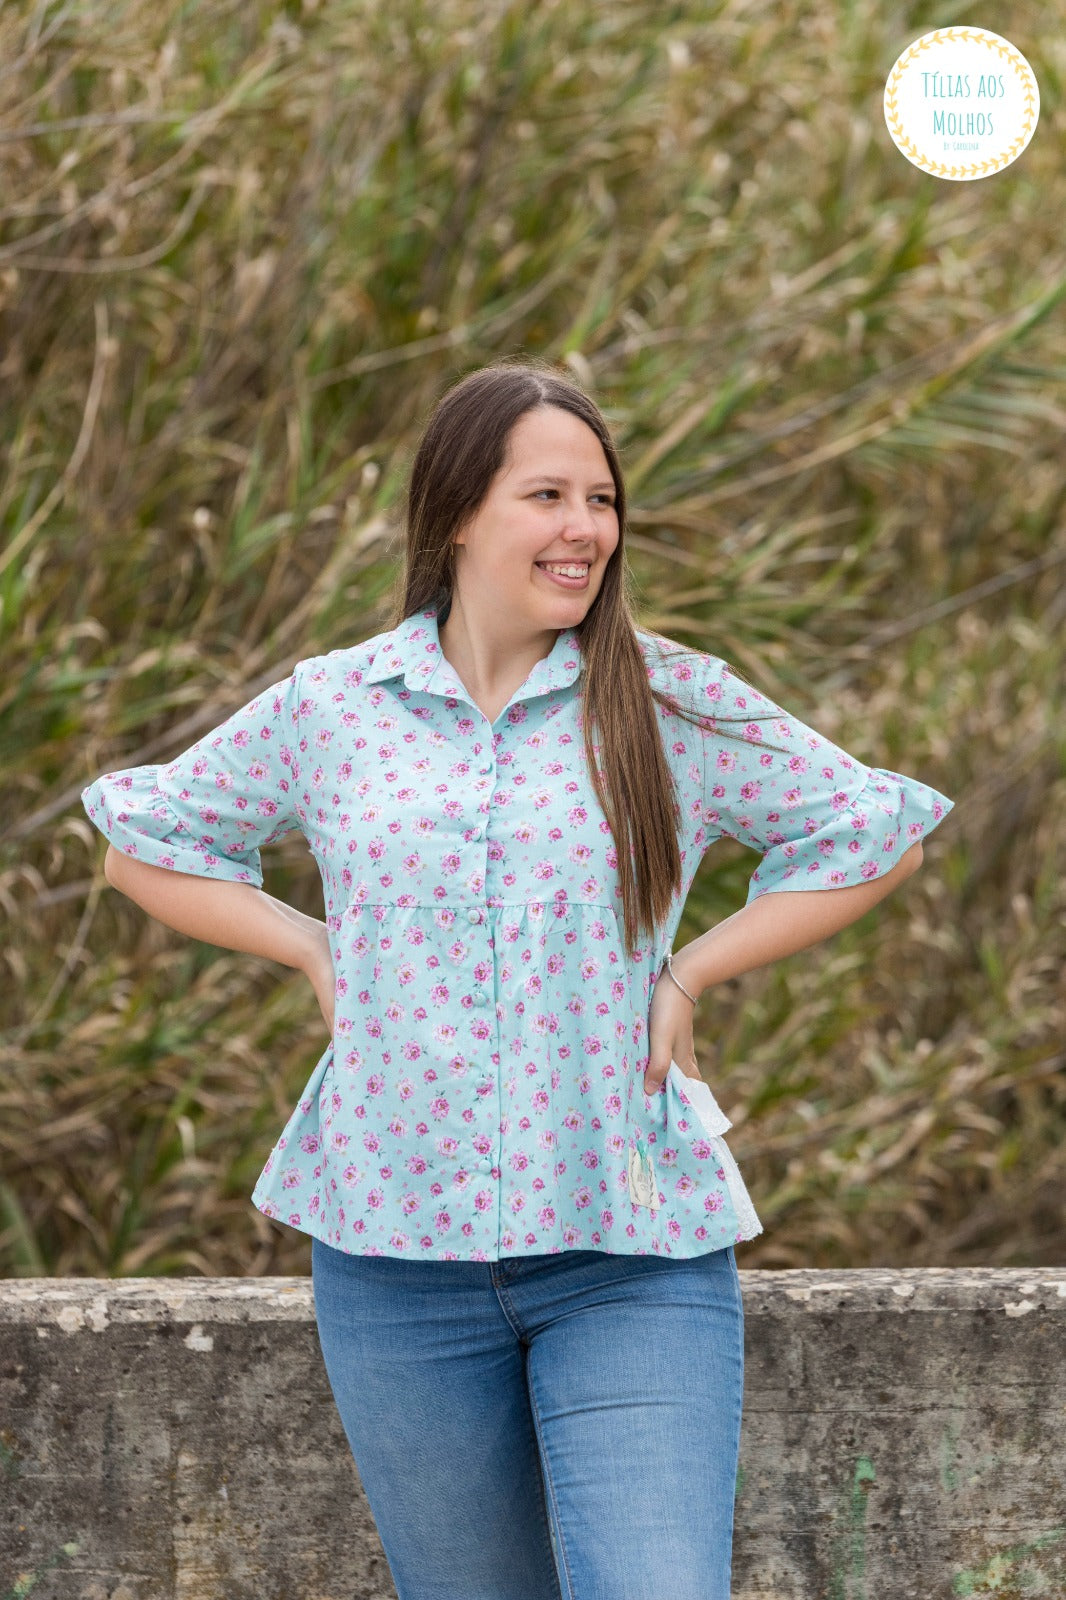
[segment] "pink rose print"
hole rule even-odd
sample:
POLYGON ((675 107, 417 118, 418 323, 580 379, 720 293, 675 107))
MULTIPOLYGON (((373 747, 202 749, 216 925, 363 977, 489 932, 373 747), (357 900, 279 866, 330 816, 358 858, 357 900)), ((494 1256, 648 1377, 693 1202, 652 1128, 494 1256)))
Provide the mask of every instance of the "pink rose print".
POLYGON ((586 767, 580 638, 566 628, 491 728, 442 657, 435 607, 425 607, 368 640, 302 658, 289 673, 168 764, 104 773, 82 795, 89 817, 124 853, 169 870, 261 883, 257 851, 300 830, 318 866, 335 981, 333 1026, 263 1167, 251 1198, 263 1214, 356 1254, 477 1262, 577 1248, 686 1258, 734 1242, 745 1228, 703 1127, 667 1094, 651 1099, 641 1091, 655 962, 677 931, 695 868, 722 835, 751 848, 751 888, 842 886, 871 879, 951 812, 953 802, 910 777, 864 766, 735 676, 721 658, 637 631, 649 682, 708 714, 702 727, 662 711, 663 753, 675 790, 683 880, 660 926, 631 952, 624 946, 618 848, 586 767), (627 1153, 639 1137, 654 1157, 661 1198, 656 1208, 631 1203, 627 1153))

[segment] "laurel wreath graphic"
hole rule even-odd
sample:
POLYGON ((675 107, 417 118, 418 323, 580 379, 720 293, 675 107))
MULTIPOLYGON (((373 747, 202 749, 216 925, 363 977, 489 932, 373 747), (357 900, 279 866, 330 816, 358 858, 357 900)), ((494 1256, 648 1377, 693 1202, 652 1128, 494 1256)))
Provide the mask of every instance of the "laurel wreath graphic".
POLYGON ((1033 129, 1036 100, 1036 84, 1027 62, 1008 45, 981 33, 959 28, 935 30, 912 45, 896 64, 889 76, 885 92, 885 111, 886 121, 895 143, 914 164, 932 175, 955 178, 984 176, 1009 164, 1025 146, 1033 129), (900 119, 897 103, 898 84, 907 67, 925 51, 938 43, 955 41, 979 43, 996 52, 1014 71, 1020 81, 1026 114, 1021 132, 1002 153, 982 161, 950 165, 936 161, 919 148, 907 135, 900 119))

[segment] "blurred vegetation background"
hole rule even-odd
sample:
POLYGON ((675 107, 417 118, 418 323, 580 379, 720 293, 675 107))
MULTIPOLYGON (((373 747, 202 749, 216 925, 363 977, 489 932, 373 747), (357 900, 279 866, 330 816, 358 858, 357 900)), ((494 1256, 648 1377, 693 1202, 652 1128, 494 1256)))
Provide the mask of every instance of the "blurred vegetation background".
MULTIPOLYGON (((705 996, 696 1015, 701 1066, 736 1124, 731 1139, 767 1229, 741 1256, 742 1267, 1061 1263, 1066 1243, 1064 756, 1066 249, 1062 236, 1065 37, 1057 4, 895 4, 877 0, 367 0, 39 1, 0 8, 1 729, 0 896, 7 922, 0 1022, 0 1274, 248 1274, 309 1272, 311 1240, 258 1214, 249 1191, 325 1043, 318 1006, 303 976, 173 935, 107 886, 79 789, 102 770, 171 758, 302 656, 357 642, 382 628, 401 553, 400 503, 417 433, 441 391, 467 369, 521 351, 566 363, 606 410, 622 450, 633 504, 628 545, 645 625, 730 658, 752 681, 866 761, 921 777, 957 801, 914 879, 837 938, 705 996), (1013 166, 981 182, 951 183, 922 174, 895 151, 882 118, 883 83, 896 57, 923 31, 965 22, 1005 33, 1034 66, 1043 110, 1034 141, 1013 166)), ((725 840, 707 852, 678 943, 740 906, 756 856, 725 840)), ((320 916, 321 882, 299 837, 267 854, 268 889, 320 916)))

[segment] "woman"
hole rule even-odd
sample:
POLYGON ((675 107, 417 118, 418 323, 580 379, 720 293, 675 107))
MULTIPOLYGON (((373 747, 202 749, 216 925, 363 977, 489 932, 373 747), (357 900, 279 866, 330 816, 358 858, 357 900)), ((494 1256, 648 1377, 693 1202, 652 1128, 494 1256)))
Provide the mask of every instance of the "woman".
POLYGON ((406 580, 394 626, 367 641, 308 659, 170 764, 103 775, 83 793, 88 813, 108 837, 107 880, 171 928, 303 970, 313 986, 332 1036, 251 1197, 265 1214, 311 1235, 315 1312, 327 1373, 401 1600, 722 1600, 728 1593, 742 1391, 742 1312, 733 1246, 761 1228, 722 1135, 729 1125, 700 1076, 693 1046, 693 1005, 712 986, 824 939, 862 915, 919 866, 923 838, 953 803, 913 778, 863 765, 744 683, 719 657, 683 648, 633 625, 624 562, 625 493, 617 455, 600 410, 547 362, 514 360, 470 373, 442 398, 423 433, 409 484, 406 580), (725 833, 761 851, 744 907, 670 957, 687 891, 706 847, 725 833), (324 923, 263 893, 258 848, 299 827, 323 875, 324 923))

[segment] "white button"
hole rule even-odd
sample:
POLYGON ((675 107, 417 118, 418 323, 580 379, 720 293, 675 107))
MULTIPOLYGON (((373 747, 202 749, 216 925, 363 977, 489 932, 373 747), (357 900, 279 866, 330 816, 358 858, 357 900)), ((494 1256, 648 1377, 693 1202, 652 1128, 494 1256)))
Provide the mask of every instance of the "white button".
POLYGON ((482 838, 484 831, 484 827, 480 825, 473 830, 472 837, 475 840, 479 840, 482 838))
POLYGON ((470 909, 467 914, 469 923, 479 923, 481 920, 482 913, 476 909, 470 909))
POLYGON ((487 996, 483 991, 478 990, 473 993, 472 998, 473 1004, 478 1005, 484 1005, 487 1001, 487 996))

